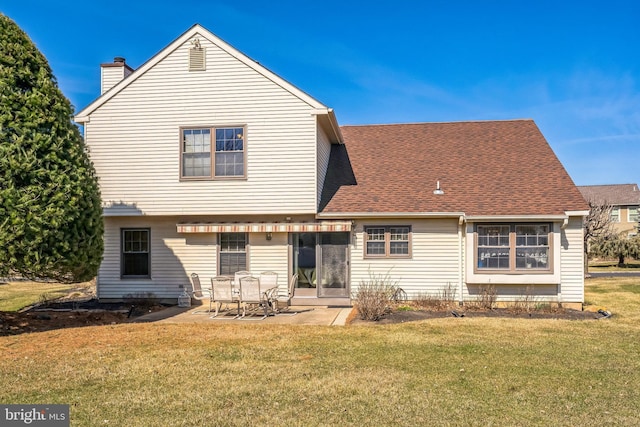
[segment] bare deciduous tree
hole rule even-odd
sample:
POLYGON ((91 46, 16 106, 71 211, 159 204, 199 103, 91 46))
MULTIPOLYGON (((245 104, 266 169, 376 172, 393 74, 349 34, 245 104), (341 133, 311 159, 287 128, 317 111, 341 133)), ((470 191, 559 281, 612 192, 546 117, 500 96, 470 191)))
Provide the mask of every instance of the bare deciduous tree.
POLYGON ((612 234, 611 223, 612 225, 611 214, 614 207, 606 201, 601 201, 589 200, 589 213, 584 221, 584 246, 585 256, 584 258, 585 266, 584 270, 586 275, 588 272, 588 256, 590 243, 597 239, 601 239, 612 234))

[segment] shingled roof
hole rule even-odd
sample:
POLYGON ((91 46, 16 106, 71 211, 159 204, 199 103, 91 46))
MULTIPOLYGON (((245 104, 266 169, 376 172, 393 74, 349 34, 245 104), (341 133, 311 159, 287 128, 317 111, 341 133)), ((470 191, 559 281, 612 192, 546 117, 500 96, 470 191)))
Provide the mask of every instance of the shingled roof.
POLYGON ((532 120, 345 126, 341 127, 347 150, 333 149, 320 208, 322 214, 355 213, 461 213, 472 216, 563 215, 567 211, 589 210, 587 204, 562 165, 535 124, 532 120), (439 195, 433 194, 438 180, 445 194, 439 195), (350 162, 354 175, 346 174, 342 170, 350 162))
POLYGON ((613 185, 603 185, 579 186, 578 188, 586 200, 592 200, 597 203, 601 203, 605 202, 614 206, 627 205, 640 205, 640 192, 637 184, 617 184, 613 185))

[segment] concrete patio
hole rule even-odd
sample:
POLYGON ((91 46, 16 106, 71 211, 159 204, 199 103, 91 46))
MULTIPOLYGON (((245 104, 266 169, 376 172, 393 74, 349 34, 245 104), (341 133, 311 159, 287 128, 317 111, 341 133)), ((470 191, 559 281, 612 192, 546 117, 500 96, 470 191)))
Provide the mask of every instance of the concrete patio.
POLYGON ((230 317, 225 317, 222 311, 217 319, 212 319, 210 314, 206 313, 206 307, 197 305, 187 308, 172 306, 160 311, 154 312, 138 317, 134 322, 141 323, 153 322, 164 323, 210 323, 214 324, 223 323, 248 324, 254 323, 265 324, 282 324, 315 325, 344 326, 351 312, 355 308, 351 307, 305 306, 290 306, 287 313, 268 317, 262 320, 257 316, 248 316, 244 319, 234 319, 230 317), (297 314, 292 315, 293 311, 297 314))

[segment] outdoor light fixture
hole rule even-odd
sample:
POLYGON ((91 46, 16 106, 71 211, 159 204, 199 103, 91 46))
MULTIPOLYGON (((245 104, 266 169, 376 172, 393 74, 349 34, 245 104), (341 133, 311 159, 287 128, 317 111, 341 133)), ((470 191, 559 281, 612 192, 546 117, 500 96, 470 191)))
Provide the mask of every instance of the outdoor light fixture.
POLYGON ((433 194, 438 195, 443 195, 445 191, 440 188, 440 182, 438 179, 436 188, 433 192, 433 194))
POLYGON ((272 234, 271 232, 267 232, 266 235, 266 240, 268 241, 272 240, 272 234))

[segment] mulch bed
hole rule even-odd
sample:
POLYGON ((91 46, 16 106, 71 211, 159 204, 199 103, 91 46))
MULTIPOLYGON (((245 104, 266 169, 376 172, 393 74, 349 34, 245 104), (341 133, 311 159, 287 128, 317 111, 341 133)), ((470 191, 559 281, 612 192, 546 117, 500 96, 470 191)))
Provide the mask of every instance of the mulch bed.
POLYGON ((362 320, 356 314, 351 321, 351 324, 392 324, 438 318, 485 317, 496 317, 520 319, 553 319, 576 320, 593 320, 607 317, 606 315, 596 312, 564 309, 550 310, 535 310, 530 312, 498 308, 500 309, 482 310, 453 310, 449 309, 445 310, 428 309, 424 310, 417 309, 413 310, 395 310, 390 313, 384 315, 381 319, 376 321, 362 320))
POLYGON ((107 325, 132 322, 135 318, 148 313, 164 309, 167 306, 159 305, 135 305, 124 303, 101 303, 96 299, 81 301, 70 301, 52 302, 19 312, 0 312, 0 336, 15 335, 25 333, 46 331, 64 328, 107 325))

